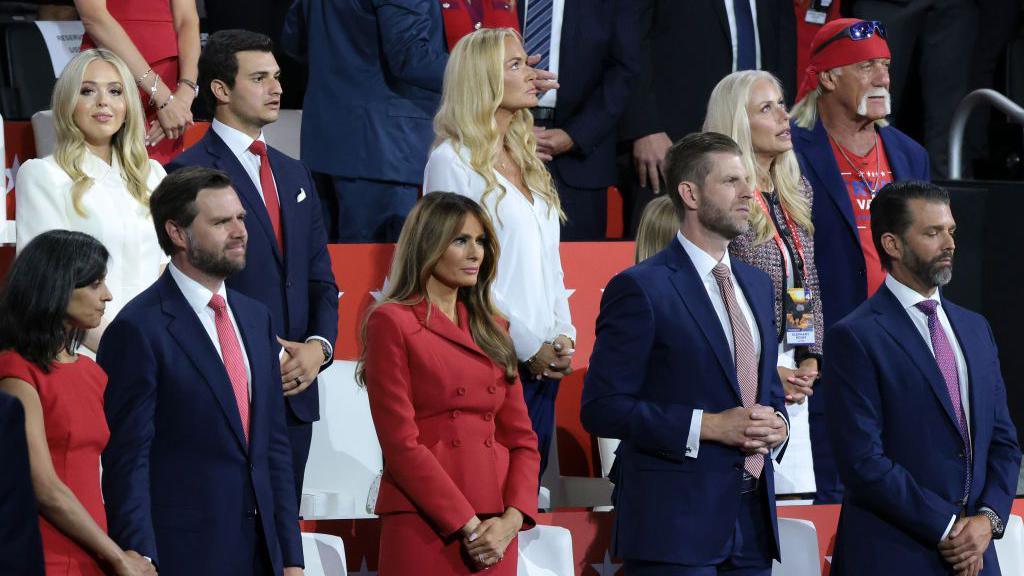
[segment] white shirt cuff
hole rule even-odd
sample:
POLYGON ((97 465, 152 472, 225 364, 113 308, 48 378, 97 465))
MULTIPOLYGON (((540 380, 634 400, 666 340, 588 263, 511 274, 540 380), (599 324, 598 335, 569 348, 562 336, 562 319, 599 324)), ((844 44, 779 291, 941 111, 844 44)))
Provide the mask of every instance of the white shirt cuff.
POLYGON ((957 518, 955 514, 949 522, 941 538, 940 539, 940 543, 946 540, 951 530, 954 525, 957 518))
POLYGON ((770 456, 772 459, 777 461, 779 455, 785 448, 788 443, 789 439, 789 430, 790 428, 789 423, 785 415, 778 411, 774 412, 785 422, 787 431, 787 436, 786 440, 774 448, 770 452, 770 456))
POLYGON ((687 438, 685 452, 685 457, 697 459, 700 445, 700 434, 702 423, 703 410, 699 409, 694 409, 692 413, 690 426, 687 438))
POLYGON ((329 353, 327 358, 321 363, 321 367, 327 364, 333 359, 333 347, 327 339, 320 336, 314 335, 306 338, 305 342, 308 342, 312 340, 316 340, 324 343, 327 345, 329 353))

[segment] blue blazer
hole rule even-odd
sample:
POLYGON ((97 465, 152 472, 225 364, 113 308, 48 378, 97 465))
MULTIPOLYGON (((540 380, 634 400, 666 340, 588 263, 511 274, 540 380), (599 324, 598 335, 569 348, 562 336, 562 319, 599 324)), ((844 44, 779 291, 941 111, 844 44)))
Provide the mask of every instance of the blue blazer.
MULTIPOLYGON (((228 173, 248 215, 246 222, 248 237, 245 268, 227 279, 228 287, 259 301, 269 309, 275 334, 286 340, 302 342, 309 336, 320 336, 335 344, 338 328, 338 287, 335 283, 318 196, 308 169, 301 163, 268 146, 268 156, 278 190, 285 254, 279 248, 261 195, 236 157, 211 128, 202 140, 172 160, 167 166, 168 173, 186 166, 202 166, 219 169, 228 173)), ((312 422, 319 419, 318 389, 315 382, 301 393, 287 398, 285 403, 300 422, 312 422)))
MULTIPOLYGON (((867 299, 866 266, 846 185, 840 173, 827 133, 819 119, 811 131, 792 124, 793 143, 803 174, 811 184, 814 192, 812 215, 814 226, 815 263, 818 271, 823 318, 826 330, 867 299)), ((888 126, 878 130, 895 181, 915 180, 930 181, 930 168, 928 156, 923 147, 894 127, 888 126)))
POLYGON ((0 545, 0 574, 15 574, 27 576, 43 576, 45 571, 34 488, 31 479, 23 407, 18 399, 0 392, 0 459, 4 469, 0 476, 0 545))
POLYGON ((309 66, 309 79, 304 101, 301 140, 301 158, 313 171, 349 178, 380 180, 419 185, 434 137, 432 119, 438 107, 447 55, 440 2, 433 0, 296 0, 286 19, 281 39, 284 50, 309 66))
MULTIPOLYGON (((597 338, 584 384, 581 416, 584 427, 596 436, 622 439, 610 477, 615 484, 613 499, 617 513, 613 541, 616 555, 630 559, 691 565, 706 565, 724 561, 739 512, 743 454, 737 449, 710 442, 701 443, 698 458, 686 457, 686 441, 694 408, 718 412, 742 405, 733 357, 716 313, 697 272, 681 244, 675 240, 660 253, 612 278, 604 293, 596 326, 597 338)), ((765 273, 732 259, 732 270, 755 316, 762 344, 758 401, 785 414, 784 397, 777 371, 772 284, 765 273)), ((774 554, 779 557, 772 461, 767 458, 764 473, 773 534, 774 554)))
MULTIPOLYGON (((828 331, 824 345, 829 354, 822 377, 832 391, 827 396, 828 430, 842 479, 846 488, 833 556, 832 573, 836 575, 892 574, 941 575, 949 573, 936 548, 950 521, 960 508, 964 484, 963 445, 944 380, 930 349, 895 296, 884 284, 876 294, 828 331)), ((995 341, 986 319, 943 298, 941 302, 964 354, 968 368, 970 427, 973 450, 973 479, 966 507, 967 514, 976 514, 980 506, 991 507, 1005 522, 1011 510, 1021 458, 1014 426, 1010 419, 995 341)), ((984 555, 985 575, 1000 574, 992 545, 984 555)))
POLYGON ((167 270, 152 286, 128 303, 106 330, 97 359, 109 377, 104 403, 111 436, 103 457, 103 486, 110 535, 119 545, 152 558, 163 575, 210 574, 251 575, 254 553, 261 553, 256 531, 261 531, 276 575, 286 566, 303 566, 290 447, 285 424, 276 341, 266 306, 230 289, 227 298, 237 321, 251 369, 250 439, 247 446, 231 385, 223 362, 200 321, 167 270))

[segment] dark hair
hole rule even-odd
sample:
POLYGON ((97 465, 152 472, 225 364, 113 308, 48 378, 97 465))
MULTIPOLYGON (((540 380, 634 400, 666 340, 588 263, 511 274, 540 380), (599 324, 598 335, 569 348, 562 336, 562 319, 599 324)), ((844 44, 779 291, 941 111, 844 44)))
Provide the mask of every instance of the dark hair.
POLYGON ((68 306, 72 292, 105 277, 109 255, 107 250, 98 240, 84 233, 62 230, 50 230, 38 236, 28 243, 18 255, 6 277, 3 289, 0 293, 0 349, 12 349, 45 372, 63 349, 74 350, 81 343, 85 331, 79 328, 69 330, 66 323, 68 306))
POLYGON ((273 52, 273 41, 266 35, 246 30, 236 29, 229 29, 215 32, 209 36, 198 61, 198 83, 200 87, 200 96, 211 114, 214 113, 217 101, 212 92, 210 85, 213 80, 219 80, 233 89, 239 66, 236 53, 244 51, 273 52))
POLYGON ((204 189, 219 189, 232 186, 231 178, 223 171, 203 167, 188 167, 170 173, 163 179, 150 198, 150 210, 159 244, 167 255, 174 255, 174 245, 165 229, 165 222, 171 221, 185 228, 191 225, 197 214, 195 203, 198 193, 204 189))
POLYGON ((909 201, 917 199, 938 203, 949 204, 949 195, 947 190, 931 183, 920 181, 906 181, 902 182, 891 182, 882 188, 871 202, 870 208, 872 239, 882 265, 884 269, 891 270, 892 259, 885 251, 881 242, 881 237, 888 232, 901 237, 912 224, 912 216, 908 208, 909 201))
POLYGON ((681 182, 688 181, 703 186, 713 166, 709 156, 715 153, 727 153, 742 157, 742 152, 739 146, 732 138, 716 132, 701 132, 688 134, 672 145, 666 154, 665 163, 665 171, 667 190, 678 215, 681 219, 685 213, 685 208, 677 190, 681 182))

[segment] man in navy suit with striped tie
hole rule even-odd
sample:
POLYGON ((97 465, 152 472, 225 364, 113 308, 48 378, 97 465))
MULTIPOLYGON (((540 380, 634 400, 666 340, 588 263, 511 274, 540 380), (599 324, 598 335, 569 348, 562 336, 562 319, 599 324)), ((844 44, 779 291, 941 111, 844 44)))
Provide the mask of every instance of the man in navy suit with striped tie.
POLYGON ((292 457, 297 502, 301 497, 301 487, 312 436, 312 423, 320 418, 316 375, 332 362, 338 322, 338 289, 335 283, 318 196, 308 169, 301 163, 266 145, 261 129, 278 118, 282 89, 270 39, 262 34, 240 30, 224 30, 210 36, 199 61, 201 93, 214 110, 213 125, 202 140, 167 164, 168 173, 185 166, 205 166, 227 172, 247 212, 248 243, 246 268, 227 280, 228 287, 259 301, 270 309, 274 330, 285 350, 281 363, 281 377, 292 457))

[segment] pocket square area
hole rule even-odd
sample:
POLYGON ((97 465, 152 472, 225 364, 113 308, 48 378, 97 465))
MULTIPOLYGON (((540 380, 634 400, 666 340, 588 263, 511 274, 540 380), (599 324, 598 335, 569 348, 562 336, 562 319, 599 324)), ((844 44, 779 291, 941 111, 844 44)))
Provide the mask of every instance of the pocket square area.
POLYGON ((306 198, 306 192, 301 187, 300 190, 297 196, 297 202, 301 202, 305 200, 306 198))

